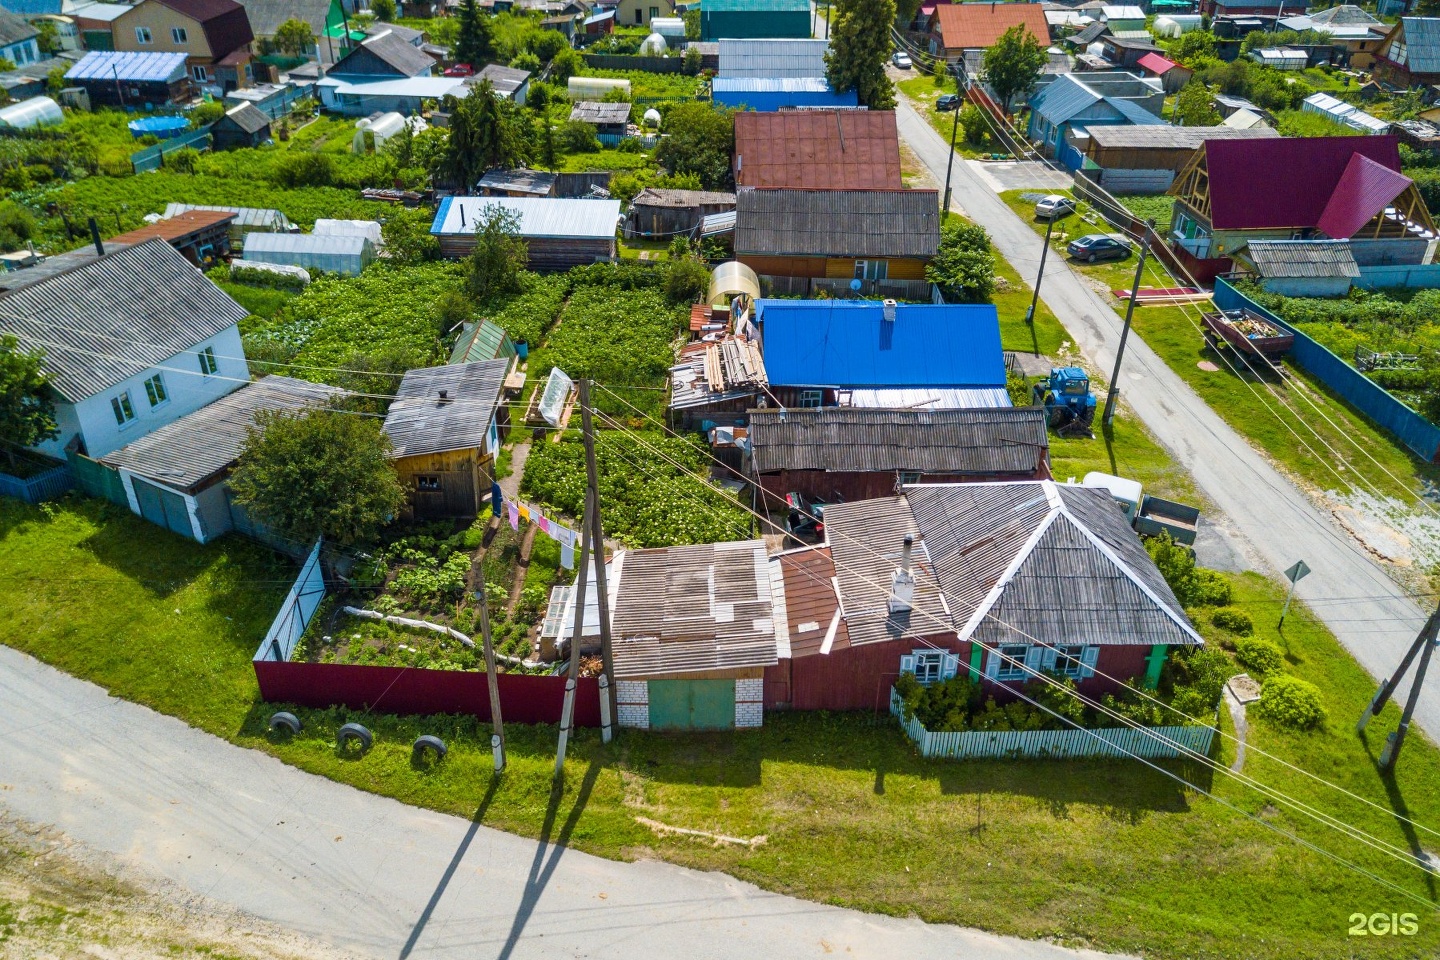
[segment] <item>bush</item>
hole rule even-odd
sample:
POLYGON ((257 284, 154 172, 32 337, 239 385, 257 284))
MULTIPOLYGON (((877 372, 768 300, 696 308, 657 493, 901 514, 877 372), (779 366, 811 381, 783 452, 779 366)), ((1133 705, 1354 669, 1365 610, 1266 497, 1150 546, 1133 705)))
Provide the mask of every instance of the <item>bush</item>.
POLYGON ((592 125, 582 121, 566 121, 559 129, 557 140, 561 148, 568 153, 591 153, 598 152, 602 147, 595 130, 592 125))
POLYGON ((1234 671, 1232 663, 1227 656, 1220 651, 1195 648, 1174 654, 1167 664, 1168 679, 1173 689, 1172 704, 1192 716, 1212 711, 1219 702, 1225 684, 1234 671), (1188 703, 1192 698, 1196 704, 1195 709, 1185 709, 1180 702, 1183 690, 1188 703))
POLYGON ((335 175, 334 162, 330 156, 320 153, 301 152, 289 155, 276 166, 273 176, 275 181, 279 186, 289 189, 301 187, 318 187, 331 185, 335 175))
POLYGON ((685 256, 680 259, 672 262, 666 282, 665 288, 667 297, 673 302, 687 306, 703 300, 708 292, 710 281, 710 271, 700 260, 691 256, 685 256))
POLYGON ((230 271, 230 278, 235 281, 249 285, 284 290, 303 291, 306 285, 301 277, 286 273, 282 273, 253 267, 232 267, 230 271))
POLYGON ((986 119, 979 108, 972 104, 967 103, 959 112, 959 123, 966 142, 978 146, 982 144, 986 137, 988 126, 986 119))
POLYGON ((225 113, 225 105, 218 101, 209 101, 196 106, 190 113, 190 122, 193 129, 197 129, 218 121, 225 113))
POLYGON ((1241 636, 1250 636, 1254 630, 1253 622, 1249 615, 1232 607, 1220 607, 1211 616, 1211 622, 1215 626, 1241 636))
POLYGON ((1279 673, 1283 670, 1285 661, 1282 651, 1274 644, 1266 640, 1254 638, 1245 638, 1236 643, 1236 659, 1254 675, 1262 679, 1279 673))
POLYGON ((1319 690, 1315 685, 1295 677, 1282 674, 1269 678, 1264 682, 1260 699, 1254 708, 1257 715, 1279 727, 1295 730, 1310 730, 1324 723, 1326 716, 1319 690))
POLYGON ((1231 591, 1229 583, 1217 573, 1197 567, 1193 552, 1186 547, 1175 543, 1166 533, 1158 537, 1147 538, 1146 547, 1167 583, 1183 606, 1188 608, 1198 606, 1224 606, 1230 603, 1231 591))

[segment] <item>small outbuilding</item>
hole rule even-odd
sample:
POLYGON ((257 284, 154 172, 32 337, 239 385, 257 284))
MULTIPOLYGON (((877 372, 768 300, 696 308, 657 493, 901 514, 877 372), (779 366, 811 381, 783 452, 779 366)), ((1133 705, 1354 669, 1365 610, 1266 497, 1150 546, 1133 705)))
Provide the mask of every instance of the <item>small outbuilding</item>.
POLYGON ((626 237, 658 237, 664 239, 682 235, 690 235, 699 229, 705 217, 735 210, 736 198, 734 193, 654 188, 645 188, 632 200, 626 223, 626 237))
POLYGON ((167 206, 159 219, 168 220, 189 212, 200 211, 231 214, 233 218, 229 222, 229 232, 231 249, 242 250, 246 234, 261 232, 296 232, 299 228, 277 209, 184 204, 171 202, 167 206))
POLYGON ((251 233, 246 235, 244 250, 246 259, 261 262, 299 266, 312 273, 320 271, 347 276, 356 276, 375 258, 374 246, 367 237, 305 234, 271 233, 251 233))
POLYGON ((157 238, 165 240, 193 265, 200 267, 209 266, 230 254, 230 230, 236 215, 224 211, 206 210, 192 210, 113 237, 104 242, 107 248, 138 244, 157 238))
POLYGON ((507 170, 503 169, 494 169, 486 172, 476 184, 476 193, 482 196, 501 197, 551 197, 554 193, 558 174, 525 168, 507 170))
POLYGON ((431 227, 431 234, 439 239, 442 257, 461 259, 474 250, 476 226, 491 208, 499 208, 515 216, 519 224, 519 236, 526 241, 530 268, 538 270, 565 270, 574 266, 613 260, 617 251, 616 233, 621 218, 619 201, 611 199, 565 199, 526 197, 522 198, 470 196, 443 198, 431 227))
POLYGON ((483 361, 412 370, 403 377, 382 429, 393 445, 392 461, 409 495, 409 510, 418 519, 474 518, 488 500, 493 480, 493 463, 508 425, 507 409, 500 402, 502 388, 512 360, 499 358, 483 361))
POLYGON ((193 86, 185 53, 157 53, 90 51, 65 73, 66 86, 85 89, 92 107, 103 106, 146 110, 189 101, 193 96, 193 86))
POLYGON ((631 108, 631 104, 627 102, 610 102, 580 101, 573 106, 569 119, 573 122, 583 122, 593 125, 602 143, 616 144, 627 135, 631 108))
POLYGON ((271 139, 271 122, 269 117, 257 107, 248 103, 241 103, 228 109, 223 116, 211 126, 214 150, 223 150, 256 147, 271 139))
POLYGON ((1266 291, 1291 297, 1342 297, 1348 294, 1351 284, 1361 273, 1348 240, 1251 240, 1238 256, 1240 265, 1252 269, 1266 291))

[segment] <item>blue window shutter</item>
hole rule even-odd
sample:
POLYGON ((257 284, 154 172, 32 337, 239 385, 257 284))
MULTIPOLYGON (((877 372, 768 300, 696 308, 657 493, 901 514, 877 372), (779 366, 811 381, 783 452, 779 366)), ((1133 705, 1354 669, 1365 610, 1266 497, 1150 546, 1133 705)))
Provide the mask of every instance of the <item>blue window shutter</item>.
POLYGON ((1100 651, 1100 646, 1093 645, 1085 647, 1082 657, 1082 661, 1083 667, 1081 671, 1081 678, 1087 678, 1095 675, 1100 651))
POLYGON ((1026 649, 1025 664, 1028 669, 1025 679, 1033 679, 1033 674, 1029 673, 1028 671, 1033 671, 1037 673, 1042 669, 1042 660, 1045 650, 1041 646, 1032 644, 1026 649))
POLYGON ((910 655, 902 655, 900 658, 900 670, 901 674, 908 673, 914 674, 916 669, 916 657, 912 654, 910 655))
POLYGON ((984 673, 987 678, 996 679, 999 671, 1001 660, 998 651, 994 649, 989 649, 987 655, 986 663, 984 673))
POLYGON ((1056 650, 1051 647, 1041 647, 1041 669, 1049 671, 1054 670, 1056 662, 1057 656, 1056 650))
POLYGON ((948 653, 944 655, 941 674, 942 679, 948 679, 955 676, 958 672, 959 666, 959 656, 948 653))

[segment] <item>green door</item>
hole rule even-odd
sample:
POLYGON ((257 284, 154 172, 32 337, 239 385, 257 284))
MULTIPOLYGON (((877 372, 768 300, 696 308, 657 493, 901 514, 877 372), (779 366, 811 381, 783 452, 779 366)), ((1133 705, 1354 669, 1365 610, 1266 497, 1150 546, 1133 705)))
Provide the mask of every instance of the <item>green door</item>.
POLYGON ((662 730, 726 730, 735 728, 735 684, 733 679, 697 679, 693 680, 650 680, 648 684, 650 728, 662 730))
POLYGON ((142 518, 182 536, 193 539, 194 535, 185 501, 183 496, 132 476, 131 482, 142 518))

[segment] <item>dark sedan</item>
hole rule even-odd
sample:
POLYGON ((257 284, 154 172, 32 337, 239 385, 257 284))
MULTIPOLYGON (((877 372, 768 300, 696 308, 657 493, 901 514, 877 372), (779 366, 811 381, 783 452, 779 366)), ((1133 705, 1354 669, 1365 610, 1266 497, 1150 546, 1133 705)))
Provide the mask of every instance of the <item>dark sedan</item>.
POLYGON ((1067 245, 1067 252, 1072 258, 1090 263, 1105 260, 1124 260, 1131 254, 1131 248, 1128 242, 1115 236, 1104 234, 1090 234, 1078 238, 1067 245))

